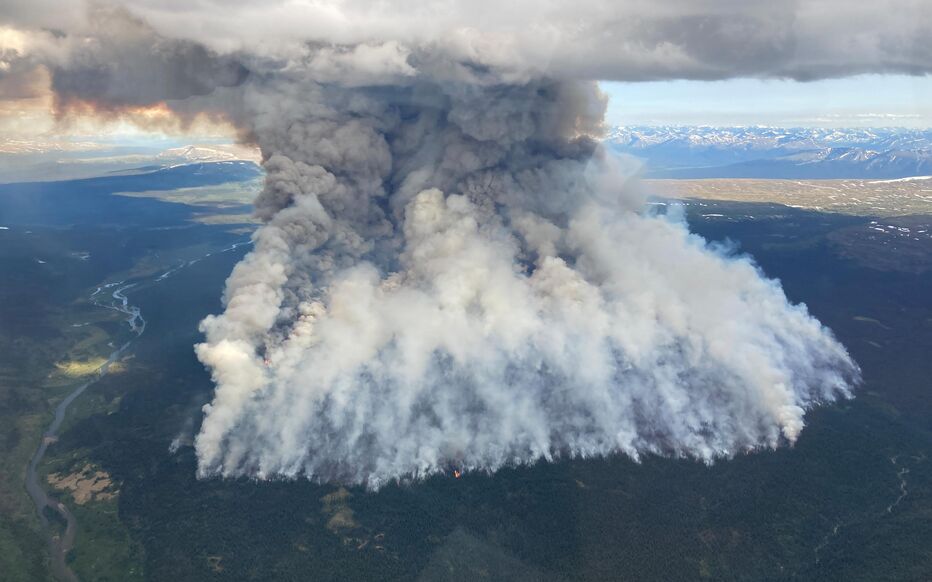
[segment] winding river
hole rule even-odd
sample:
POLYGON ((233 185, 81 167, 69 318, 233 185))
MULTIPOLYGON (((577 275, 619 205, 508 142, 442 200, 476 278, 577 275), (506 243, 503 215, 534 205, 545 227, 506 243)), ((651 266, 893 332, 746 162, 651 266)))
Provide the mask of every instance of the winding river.
POLYGON ((124 292, 135 284, 122 285, 123 281, 99 287, 91 296, 91 301, 97 306, 117 311, 127 315, 126 321, 135 336, 112 352, 104 364, 97 369, 92 379, 76 387, 55 408, 53 420, 45 432, 39 446, 32 457, 27 469, 25 486, 36 507, 44 529, 49 533, 49 548, 52 558, 53 573, 62 581, 77 582, 77 577, 67 564, 66 557, 74 544, 77 523, 74 516, 63 503, 48 494, 39 479, 38 468, 44 457, 48 447, 56 438, 69 406, 90 386, 98 381, 107 374, 111 365, 119 360, 134 340, 144 333, 146 324, 138 307, 130 305, 124 292), (46 507, 56 512, 66 521, 65 533, 61 536, 54 535, 49 527, 49 521, 45 511, 46 507), (113 301, 105 303, 98 299, 98 294, 113 287, 117 287, 111 294, 113 301))
MULTIPOLYGON (((145 332, 146 322, 139 308, 130 304, 125 292, 138 284, 119 281, 99 286, 89 298, 92 303, 101 308, 113 310, 126 315, 126 322, 134 336, 110 353, 108 358, 96 371, 91 379, 73 389, 55 408, 53 419, 31 459, 27 469, 25 486, 35 505, 44 529, 49 535, 48 543, 52 559, 53 572, 58 579, 68 582, 77 582, 78 578, 68 565, 66 558, 68 553, 74 546, 77 524, 75 517, 62 502, 47 493, 39 478, 38 469, 47 451, 48 446, 54 442, 69 407, 84 391, 107 374, 111 366, 121 358, 135 340, 145 332), (50 527, 46 507, 57 513, 66 521, 65 533, 61 536, 55 535, 50 527)), ((208 253, 201 257, 186 261, 151 280, 154 284, 161 282, 178 271, 191 266, 213 254, 208 253)), ((232 251, 242 246, 251 244, 251 239, 235 243, 219 251, 223 253, 232 251)))

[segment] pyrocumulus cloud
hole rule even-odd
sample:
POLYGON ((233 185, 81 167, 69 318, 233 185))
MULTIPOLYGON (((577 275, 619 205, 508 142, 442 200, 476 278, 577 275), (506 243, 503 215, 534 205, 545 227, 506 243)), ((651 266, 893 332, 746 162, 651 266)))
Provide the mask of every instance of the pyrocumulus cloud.
POLYGON ((156 2, 129 2, 124 9, 98 4, 76 16, 68 34, 38 30, 53 16, 21 5, 8 20, 30 34, 5 53, 10 68, 46 67, 61 108, 80 102, 105 111, 163 101, 182 117, 207 112, 230 120, 262 150, 267 183, 255 206, 263 223, 254 236, 255 246, 227 280, 223 313, 204 319, 197 355, 211 372, 217 387, 196 440, 200 475, 291 477, 380 485, 450 469, 484 470, 564 456, 664 454, 710 460, 798 439, 807 408, 848 395, 859 374, 845 350, 802 305, 795 305, 749 259, 712 246, 690 232, 676 212, 658 216, 646 210, 627 165, 598 146, 605 101, 592 79, 715 78, 749 74, 805 78, 862 72, 925 72, 930 64, 927 28, 873 2, 869 8, 838 3, 722 2, 642 2, 518 3, 498 6, 494 17, 478 3, 430 2, 383 4, 370 14, 359 3, 239 4, 206 18, 197 2, 182 10, 162 11, 156 2), (841 44, 818 26, 847 26, 861 41, 841 44))

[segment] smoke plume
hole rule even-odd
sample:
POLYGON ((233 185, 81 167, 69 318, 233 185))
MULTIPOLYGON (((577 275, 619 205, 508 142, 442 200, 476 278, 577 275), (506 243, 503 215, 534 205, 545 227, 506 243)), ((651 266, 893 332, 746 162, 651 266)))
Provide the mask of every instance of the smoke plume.
POLYGON ((266 186, 255 207, 265 223, 255 235, 255 250, 234 269, 225 292, 226 312, 203 322, 206 341, 197 347, 198 356, 212 372, 218 387, 196 441, 202 475, 304 476, 377 486, 390 480, 424 476, 450 468, 486 470, 560 456, 669 454, 708 459, 797 439, 807 407, 845 394, 856 372, 843 347, 802 307, 789 304, 777 283, 766 279, 748 258, 729 257, 688 232, 682 222, 646 213, 620 166, 589 137, 599 130, 604 101, 594 83, 538 80, 519 84, 436 82, 428 80, 375 88, 343 88, 289 80, 246 94, 250 131, 266 156, 266 186))
MULTIPOLYGON (((862 58, 834 50, 771 2, 749 2, 744 9, 712 1, 706 14, 682 4, 680 16, 628 1, 608 21, 632 32, 631 43, 604 47, 596 64, 584 60, 590 45, 568 49, 569 31, 588 30, 606 42, 622 42, 592 3, 581 3, 580 22, 516 33, 508 11, 499 24, 443 13, 429 34, 393 18, 342 25, 354 3, 340 4, 297 45, 288 27, 278 41, 232 47, 223 33, 224 14, 203 38, 177 38, 122 10, 105 10, 106 18, 129 20, 119 35, 90 43, 53 39, 52 86, 59 98, 114 108, 164 101, 181 116, 205 111, 230 119, 263 153, 266 183, 254 206, 263 223, 254 236, 255 248, 235 268, 226 285, 223 313, 205 318, 197 352, 217 385, 196 440, 200 476, 298 477, 369 485, 423 477, 452 468, 485 471, 557 457, 660 454, 710 460, 797 440, 810 407, 849 395, 859 370, 833 335, 753 264, 690 233, 681 217, 648 212, 626 164, 598 146, 606 100, 590 77, 715 77, 751 73, 802 76, 885 69, 887 56, 916 52, 889 44, 862 58), (540 57, 548 34, 558 54, 540 57), (792 49, 808 42, 814 46, 803 58, 792 49), (137 68, 141 61, 159 77, 151 80, 137 68), (640 16, 636 28, 624 17, 640 16)), ((172 18, 143 2, 136 11, 155 23, 172 18)), ((97 38, 100 29, 87 24, 81 34, 97 38)), ((914 66, 900 59, 891 71, 914 66)))

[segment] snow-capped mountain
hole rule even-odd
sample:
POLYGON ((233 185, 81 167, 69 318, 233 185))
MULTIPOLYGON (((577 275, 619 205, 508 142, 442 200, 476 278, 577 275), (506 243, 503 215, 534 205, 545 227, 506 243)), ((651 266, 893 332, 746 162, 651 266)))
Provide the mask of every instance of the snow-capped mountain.
POLYGON ((677 126, 619 126, 611 129, 605 140, 614 146, 627 149, 649 149, 663 145, 678 145, 697 148, 712 147, 764 150, 778 148, 787 150, 832 147, 860 147, 882 150, 932 148, 932 130, 922 130, 891 128, 879 128, 875 129, 741 127, 677 126))
POLYGON ((259 163, 260 155, 257 149, 234 144, 210 145, 188 145, 180 147, 167 149, 159 153, 156 157, 159 162, 180 163, 215 162, 241 160, 259 163))
POLYGON ((127 174, 152 171, 159 168, 171 168, 184 165, 218 162, 232 163, 240 161, 258 165, 262 159, 257 148, 231 143, 211 143, 178 146, 174 143, 156 140, 149 142, 139 140, 128 143, 121 143, 105 137, 98 140, 90 138, 84 140, 6 139, 0 137, 0 183, 78 179, 118 173, 127 174))
POLYGON ((646 174, 654 176, 691 178, 706 177, 807 178, 896 178, 927 174, 932 170, 932 130, 884 129, 851 129, 744 127, 616 127, 610 131, 605 141, 614 149, 643 159, 646 163, 646 174))

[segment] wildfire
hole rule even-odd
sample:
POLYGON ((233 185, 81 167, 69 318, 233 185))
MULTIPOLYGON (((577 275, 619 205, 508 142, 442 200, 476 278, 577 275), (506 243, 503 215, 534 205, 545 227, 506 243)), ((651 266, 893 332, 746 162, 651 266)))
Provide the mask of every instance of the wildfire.
POLYGON ((459 478, 462 476, 462 472, 459 470, 454 470, 453 473, 454 478, 459 478))

